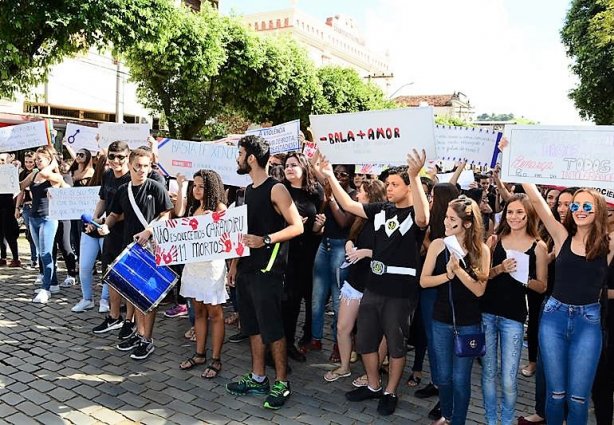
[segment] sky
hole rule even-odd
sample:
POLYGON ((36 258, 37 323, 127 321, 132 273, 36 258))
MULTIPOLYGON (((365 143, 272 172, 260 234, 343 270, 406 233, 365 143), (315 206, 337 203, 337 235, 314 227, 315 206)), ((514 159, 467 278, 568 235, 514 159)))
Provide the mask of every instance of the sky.
POLYGON ((546 124, 584 125, 567 93, 578 81, 569 69, 570 61, 560 40, 560 31, 571 0, 295 0, 219 0, 222 13, 244 14, 288 8, 293 2, 301 10, 324 22, 326 17, 338 14, 351 16, 360 26, 367 43, 372 50, 389 54, 391 69, 395 76, 389 92, 409 83, 395 95, 447 94, 456 91, 464 93, 469 99, 477 116, 482 113, 512 113, 546 124))

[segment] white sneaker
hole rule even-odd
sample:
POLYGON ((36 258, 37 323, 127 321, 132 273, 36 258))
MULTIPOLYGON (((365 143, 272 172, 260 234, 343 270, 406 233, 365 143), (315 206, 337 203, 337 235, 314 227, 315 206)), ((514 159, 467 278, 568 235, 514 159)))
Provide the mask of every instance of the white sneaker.
POLYGON ((50 287, 50 291, 52 294, 55 293, 59 293, 60 291, 60 286, 58 285, 51 285, 50 287))
POLYGON ((37 303, 46 304, 50 298, 52 296, 51 295, 50 291, 44 290, 40 290, 36 296, 32 301, 33 303, 37 303))
POLYGON ((110 308, 108 300, 102 299, 101 299, 99 304, 99 308, 98 312, 101 313, 106 313, 110 311, 110 308))
POLYGON ((81 299, 80 302, 75 305, 71 310, 73 312, 77 312, 77 313, 94 308, 95 303, 91 300, 89 300, 81 299))
POLYGON ((38 285, 42 284, 43 280, 43 275, 41 274, 39 274, 36 279, 35 282, 35 284, 39 284, 38 285))
POLYGON ((63 287, 70 287, 75 285, 76 283, 76 281, 74 277, 68 276, 63 282, 60 286, 63 287))

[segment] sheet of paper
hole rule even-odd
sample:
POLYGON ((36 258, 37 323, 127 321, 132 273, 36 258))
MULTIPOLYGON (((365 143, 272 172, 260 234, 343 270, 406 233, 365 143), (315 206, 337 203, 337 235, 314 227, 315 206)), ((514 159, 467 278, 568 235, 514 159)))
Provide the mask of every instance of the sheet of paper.
POLYGON ((524 284, 528 284, 529 274, 529 255, 519 251, 511 250, 506 250, 507 258, 516 260, 516 271, 509 274, 514 278, 514 279, 524 284))
POLYGON ((449 236, 444 238, 444 243, 447 248, 458 260, 462 262, 466 268, 466 264, 463 258, 464 258, 466 254, 460 245, 457 238, 454 236, 449 236))

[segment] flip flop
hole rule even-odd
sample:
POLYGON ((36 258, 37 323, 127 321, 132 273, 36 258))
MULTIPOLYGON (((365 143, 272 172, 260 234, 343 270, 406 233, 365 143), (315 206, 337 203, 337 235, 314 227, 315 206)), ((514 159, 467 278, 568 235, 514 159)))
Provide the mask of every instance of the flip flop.
POLYGON ((412 387, 416 387, 420 385, 421 381, 422 378, 420 377, 415 376, 414 373, 412 373, 409 378, 407 382, 407 386, 412 387))
POLYGON ((364 387, 368 385, 368 379, 366 374, 355 379, 352 383, 352 385, 359 388, 360 387, 364 387))
POLYGON ((339 371, 339 369, 335 369, 335 370, 328 371, 324 376, 325 381, 329 382, 333 382, 341 378, 343 378, 351 376, 351 371, 348 371, 344 373, 337 372, 339 371))

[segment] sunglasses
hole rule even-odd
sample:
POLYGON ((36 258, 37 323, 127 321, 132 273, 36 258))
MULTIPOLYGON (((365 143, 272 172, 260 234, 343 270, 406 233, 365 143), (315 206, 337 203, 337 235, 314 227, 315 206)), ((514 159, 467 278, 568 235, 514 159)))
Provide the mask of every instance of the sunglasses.
POLYGON ((349 173, 345 172, 334 172, 335 177, 340 178, 345 178, 349 177, 349 173))
POLYGON ((108 154, 108 159, 112 161, 116 159, 120 160, 121 161, 125 160, 127 157, 127 155, 123 155, 111 153, 108 154))
POLYGON ((78 157, 86 158, 84 157, 86 157, 86 153, 82 152, 77 152, 76 155, 78 157))
POLYGON ((587 213, 592 213, 593 211, 593 203, 589 202, 585 202, 581 204, 577 202, 573 202, 569 204, 569 210, 573 213, 577 212, 581 209, 579 208, 582 207, 582 210, 587 213))

